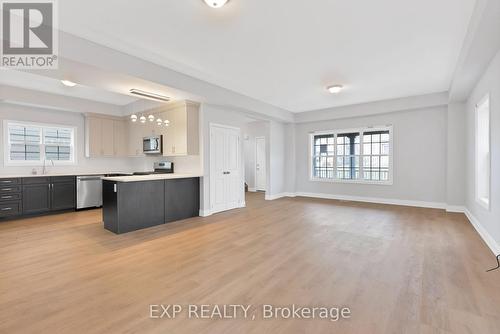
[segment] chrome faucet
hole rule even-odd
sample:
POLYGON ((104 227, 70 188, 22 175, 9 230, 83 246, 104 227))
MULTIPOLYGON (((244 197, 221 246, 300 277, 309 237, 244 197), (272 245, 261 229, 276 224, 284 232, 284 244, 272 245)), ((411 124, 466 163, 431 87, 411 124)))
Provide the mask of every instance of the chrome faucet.
MULTIPOLYGON (((46 159, 44 159, 42 171, 42 175, 43 175, 47 174, 46 161, 46 159)), ((56 166, 55 165, 53 160, 52 159, 48 160, 51 162, 52 167, 56 166)))

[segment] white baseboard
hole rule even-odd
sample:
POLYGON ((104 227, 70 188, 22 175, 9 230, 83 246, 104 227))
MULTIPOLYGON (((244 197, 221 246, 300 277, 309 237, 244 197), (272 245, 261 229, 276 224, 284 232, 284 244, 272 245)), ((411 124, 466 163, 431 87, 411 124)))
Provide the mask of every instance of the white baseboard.
POLYGON ((378 198, 370 197, 354 196, 331 194, 314 193, 302 192, 298 192, 294 195, 298 196, 315 198, 330 199, 338 200, 359 202, 380 204, 384 204, 404 206, 421 207, 425 208, 446 209, 446 203, 432 202, 420 201, 406 200, 394 199, 378 198))
POLYGON ((475 229, 496 257, 500 252, 500 246, 488 232, 481 224, 471 213, 466 207, 464 212, 466 216, 475 229))
POLYGON ((265 199, 266 200, 274 200, 285 197, 295 197, 295 193, 290 193, 285 192, 281 193, 272 195, 268 195, 266 192, 265 199))
POLYGON ((202 217, 207 217, 212 215, 212 213, 210 209, 204 210, 200 209, 199 212, 199 216, 202 217))
POLYGON ((446 211, 452 213, 465 213, 466 208, 463 206, 459 206, 447 205, 446 207, 446 211))

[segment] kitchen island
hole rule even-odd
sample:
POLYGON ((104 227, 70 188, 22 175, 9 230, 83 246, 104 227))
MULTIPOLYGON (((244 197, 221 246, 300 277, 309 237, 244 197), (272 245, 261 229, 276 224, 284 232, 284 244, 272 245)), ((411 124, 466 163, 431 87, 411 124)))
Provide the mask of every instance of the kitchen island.
POLYGON ((134 176, 103 177, 103 214, 104 228, 117 234, 129 232, 192 217, 199 215, 200 179, 201 175, 197 174, 158 174, 134 176))

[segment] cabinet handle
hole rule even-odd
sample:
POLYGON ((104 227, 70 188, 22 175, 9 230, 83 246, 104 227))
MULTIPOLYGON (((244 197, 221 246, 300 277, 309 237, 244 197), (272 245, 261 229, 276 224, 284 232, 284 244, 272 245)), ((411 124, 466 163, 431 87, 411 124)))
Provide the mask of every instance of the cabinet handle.
POLYGON ((13 198, 13 196, 3 196, 0 198, 5 199, 13 198))
POLYGON ((4 180, 0 181, 0 183, 12 183, 12 181, 10 180, 4 180))
POLYGON ((8 207, 4 208, 2 208, 1 211, 9 211, 13 209, 9 207, 8 207))
POLYGON ((3 188, 2 191, 10 191, 13 189, 11 188, 3 188))

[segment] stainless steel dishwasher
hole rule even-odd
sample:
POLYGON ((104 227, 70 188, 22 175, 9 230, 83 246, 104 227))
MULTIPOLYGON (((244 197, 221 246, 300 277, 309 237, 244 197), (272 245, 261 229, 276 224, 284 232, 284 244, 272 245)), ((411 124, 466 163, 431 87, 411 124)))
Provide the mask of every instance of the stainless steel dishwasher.
POLYGON ((95 207, 102 207, 102 178, 105 175, 90 175, 88 176, 77 176, 77 209, 81 209, 95 207))

